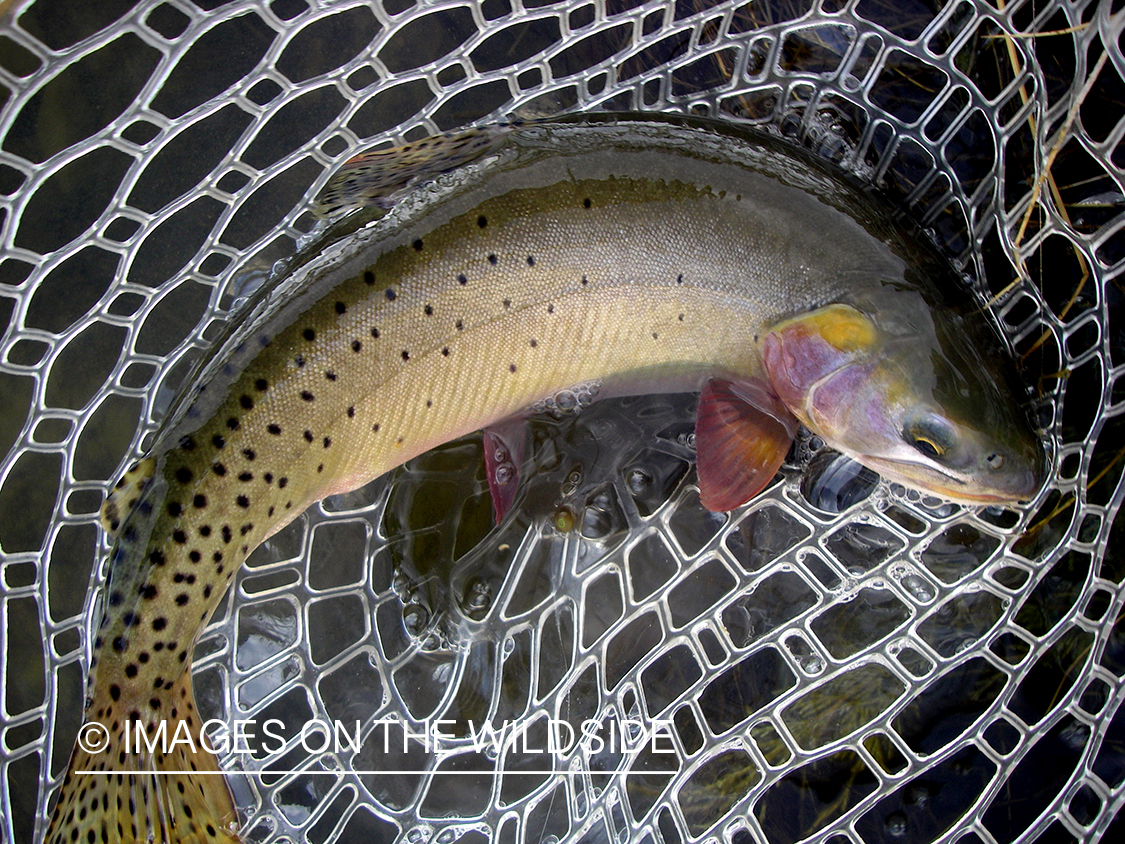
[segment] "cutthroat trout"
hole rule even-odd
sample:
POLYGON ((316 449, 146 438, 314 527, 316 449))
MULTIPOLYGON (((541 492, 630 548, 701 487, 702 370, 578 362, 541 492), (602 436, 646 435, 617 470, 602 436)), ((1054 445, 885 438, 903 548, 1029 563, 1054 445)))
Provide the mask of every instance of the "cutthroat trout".
POLYGON ((985 318, 963 293, 953 270, 865 194, 801 155, 721 124, 631 116, 609 116, 507 127, 403 150, 401 161, 422 162, 425 179, 388 175, 396 154, 347 164, 329 191, 334 207, 361 200, 390 210, 384 217, 299 256, 249 304, 182 394, 147 455, 119 483, 106 502, 102 521, 115 537, 101 618, 94 635, 86 726, 104 725, 105 750, 75 749, 48 831, 47 841, 232 841, 235 812, 223 778, 195 773, 216 770, 215 758, 201 745, 188 665, 194 643, 240 564, 255 547, 318 499, 355 488, 442 442, 485 428, 489 480, 499 517, 510 506, 521 460, 513 419, 577 384, 599 396, 700 390, 696 435, 701 501, 713 510, 730 509, 754 496, 776 474, 799 422, 891 480, 967 503, 1012 503, 1032 498, 1042 480, 1044 457, 985 318), (134 720, 185 738, 164 752, 134 754, 125 744, 125 724, 134 720))

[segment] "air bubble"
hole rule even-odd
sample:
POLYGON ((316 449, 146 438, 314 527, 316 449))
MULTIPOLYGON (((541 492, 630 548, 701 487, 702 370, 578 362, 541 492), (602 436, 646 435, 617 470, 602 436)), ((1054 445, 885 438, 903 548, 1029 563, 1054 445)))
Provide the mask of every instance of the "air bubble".
POLYGON ((907 835, 908 829, 907 818, 902 812, 893 812, 886 817, 885 824, 885 828, 888 835, 894 838, 901 838, 907 835))
POLYGON ((650 488, 653 482, 652 476, 641 468, 634 468, 629 472, 626 480, 630 493, 636 496, 641 496, 650 488))
POLYGON ((425 607, 420 604, 415 603, 404 606, 402 612, 404 626, 409 634, 415 637, 419 637, 425 632, 430 616, 429 612, 425 607))
POLYGON ((473 578, 467 585, 464 598, 462 602, 462 610, 466 616, 475 621, 480 621, 486 616, 493 603, 493 592, 490 583, 482 578, 473 578))
POLYGON ((902 584, 913 598, 923 603, 933 600, 936 594, 932 586, 923 578, 915 574, 911 574, 903 577, 902 584))

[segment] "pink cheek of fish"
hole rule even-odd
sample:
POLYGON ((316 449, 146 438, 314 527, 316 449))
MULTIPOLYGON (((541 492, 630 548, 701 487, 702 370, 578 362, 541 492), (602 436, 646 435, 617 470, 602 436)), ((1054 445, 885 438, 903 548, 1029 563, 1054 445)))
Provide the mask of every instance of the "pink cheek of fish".
POLYGON ((764 368, 776 395, 800 418, 805 419, 811 391, 819 381, 846 363, 847 355, 827 342, 808 326, 801 322, 770 332, 764 339, 762 351, 764 368))

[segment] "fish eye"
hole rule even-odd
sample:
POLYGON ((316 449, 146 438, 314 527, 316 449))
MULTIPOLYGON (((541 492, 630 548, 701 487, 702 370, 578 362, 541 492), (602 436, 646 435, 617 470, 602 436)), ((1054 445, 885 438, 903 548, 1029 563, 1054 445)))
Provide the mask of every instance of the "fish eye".
POLYGON ((956 432, 947 420, 933 414, 929 414, 909 423, 904 433, 904 438, 920 453, 930 459, 940 460, 955 448, 957 440, 956 432))

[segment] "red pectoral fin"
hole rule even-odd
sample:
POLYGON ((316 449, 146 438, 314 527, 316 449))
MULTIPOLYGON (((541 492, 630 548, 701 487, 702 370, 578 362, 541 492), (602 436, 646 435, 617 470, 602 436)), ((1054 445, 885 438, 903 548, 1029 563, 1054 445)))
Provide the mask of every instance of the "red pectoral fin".
POLYGON ((496 524, 500 523, 513 504, 519 481, 520 468, 522 464, 527 425, 526 418, 516 417, 486 428, 483 432, 483 444, 487 479, 492 499, 496 524))
POLYGON ((697 465, 701 504, 711 511, 728 511, 748 501, 765 487, 777 472, 789 448, 796 430, 796 420, 764 383, 759 381, 732 382, 714 379, 707 383, 700 395, 695 430, 697 465))

